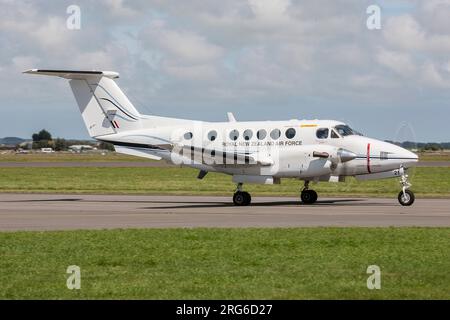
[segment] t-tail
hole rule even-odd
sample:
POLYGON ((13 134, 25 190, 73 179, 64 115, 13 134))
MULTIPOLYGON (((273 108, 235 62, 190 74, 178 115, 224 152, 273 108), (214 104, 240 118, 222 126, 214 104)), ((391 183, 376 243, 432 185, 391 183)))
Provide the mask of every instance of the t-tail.
POLYGON ((129 130, 136 130, 142 128, 142 117, 126 96, 118 86, 114 80, 119 77, 119 73, 108 71, 80 71, 31 69, 23 73, 51 76, 56 76, 70 80, 69 82, 83 118, 85 124, 90 136, 96 138, 129 130))

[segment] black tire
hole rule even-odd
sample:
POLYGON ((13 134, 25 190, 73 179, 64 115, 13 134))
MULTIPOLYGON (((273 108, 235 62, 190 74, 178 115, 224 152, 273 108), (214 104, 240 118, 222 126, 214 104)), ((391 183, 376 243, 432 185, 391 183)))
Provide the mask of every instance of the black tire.
POLYGON ((399 203, 403 206, 409 206, 413 204, 415 200, 415 197, 413 192, 409 190, 405 190, 405 196, 401 190, 399 194, 398 195, 398 199, 399 203))
POLYGON ((304 204, 312 204, 316 202, 318 197, 317 193, 313 190, 305 190, 301 192, 301 199, 304 204))
POLYGON ((251 201, 251 197, 249 193, 245 192, 243 192, 237 191, 233 196, 233 201, 234 205, 239 206, 245 206, 249 205, 251 201))
POLYGON ((310 190, 313 196, 313 203, 315 203, 317 201, 318 197, 318 195, 316 191, 312 190, 310 190))
POLYGON ((250 205, 251 201, 251 195, 247 192, 241 192, 244 194, 245 200, 245 204, 243 205, 250 205))

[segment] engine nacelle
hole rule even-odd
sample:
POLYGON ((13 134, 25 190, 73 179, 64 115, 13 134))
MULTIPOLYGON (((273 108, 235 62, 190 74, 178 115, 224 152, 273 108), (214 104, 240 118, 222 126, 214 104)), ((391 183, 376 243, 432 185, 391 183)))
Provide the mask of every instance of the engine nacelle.
POLYGON ((320 177, 320 176, 329 175, 334 171, 339 163, 349 161, 356 158, 356 154, 344 149, 328 145, 320 145, 311 145, 299 146, 290 150, 284 150, 280 153, 279 170, 281 175, 290 176, 297 176, 301 178, 320 177))

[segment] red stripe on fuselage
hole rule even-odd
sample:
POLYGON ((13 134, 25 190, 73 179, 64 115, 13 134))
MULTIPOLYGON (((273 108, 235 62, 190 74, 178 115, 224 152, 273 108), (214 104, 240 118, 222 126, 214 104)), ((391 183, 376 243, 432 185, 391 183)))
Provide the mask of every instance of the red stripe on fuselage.
POLYGON ((368 143, 367 146, 367 167, 368 173, 371 173, 370 166, 370 143, 368 143))

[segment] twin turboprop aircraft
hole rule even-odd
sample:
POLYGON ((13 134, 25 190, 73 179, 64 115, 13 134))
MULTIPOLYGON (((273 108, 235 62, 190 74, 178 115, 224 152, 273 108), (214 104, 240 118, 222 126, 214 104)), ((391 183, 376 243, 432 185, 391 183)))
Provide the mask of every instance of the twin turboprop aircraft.
POLYGON ((251 195, 243 190, 243 183, 279 184, 282 178, 294 178, 305 181, 300 197, 303 203, 310 204, 315 203, 319 195, 309 187, 311 181, 343 182, 347 176, 353 176, 359 180, 366 180, 399 177, 402 188, 398 195, 398 200, 401 205, 408 206, 414 202, 414 194, 409 189, 410 185, 406 171, 418 161, 417 155, 396 145, 363 136, 342 122, 329 120, 250 121, 236 121, 233 115, 228 113, 228 122, 205 122, 140 114, 113 80, 119 77, 119 73, 107 71, 32 70, 24 71, 29 74, 56 76, 68 79, 86 126, 91 137, 114 145, 117 152, 130 155, 159 160, 163 159, 170 162, 199 169, 198 179, 203 179, 208 172, 220 172, 230 175, 237 186, 233 199, 234 205, 243 206, 251 204, 251 195))

